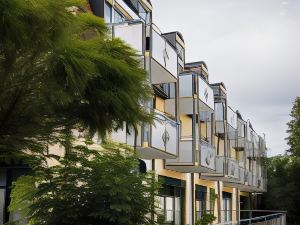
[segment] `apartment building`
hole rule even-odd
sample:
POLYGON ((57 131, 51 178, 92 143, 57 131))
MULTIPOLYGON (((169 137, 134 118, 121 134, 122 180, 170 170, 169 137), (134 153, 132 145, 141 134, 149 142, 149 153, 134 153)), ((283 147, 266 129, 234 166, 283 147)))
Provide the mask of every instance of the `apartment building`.
MULTIPOLYGON (((110 28, 112 37, 122 39, 138 52, 142 67, 148 72, 148 81, 153 87, 154 95, 151 101, 145 102, 144 106, 155 114, 153 124, 142 124, 135 134, 133 129, 124 124, 124 128, 110 134, 113 140, 133 146, 138 153, 141 160, 142 168, 155 171, 158 179, 162 180, 163 185, 158 196, 161 210, 164 212, 166 224, 181 225, 193 225, 207 213, 213 214, 217 218, 213 224, 234 224, 241 219, 240 210, 253 208, 252 195, 266 191, 266 174, 264 166, 264 158, 266 154, 265 137, 257 134, 250 120, 246 120, 237 109, 229 105, 227 99, 227 90, 224 83, 210 83, 208 67, 204 61, 185 62, 185 42, 181 33, 177 31, 163 33, 152 21, 152 6, 150 0, 88 0, 90 9, 96 16, 102 17, 110 28)), ((0 168, 0 225, 4 223, 2 218, 10 216, 4 211, 8 204, 9 188, 12 181, 29 169, 16 161, 15 164, 0 168)))
POLYGON ((111 28, 112 36, 120 38, 136 49, 140 53, 142 65, 148 72, 148 80, 152 85, 155 93, 151 102, 145 103, 145 107, 154 112, 155 116, 153 124, 144 124, 140 126, 137 135, 133 131, 126 134, 126 123, 122 129, 111 134, 112 139, 135 147, 144 166, 149 170, 154 170, 158 178, 163 181, 163 187, 159 195, 160 206, 165 215, 166 223, 175 225, 188 224, 192 225, 206 213, 213 213, 217 218, 214 223, 234 223, 240 221, 240 209, 251 209, 251 196, 266 191, 266 176, 263 159, 266 155, 265 137, 257 134, 249 120, 245 120, 239 112, 229 105, 227 98, 227 91, 223 82, 212 84, 209 81, 210 76, 206 62, 185 62, 185 42, 181 33, 177 31, 163 33, 152 21, 152 6, 150 1, 144 0, 90 0, 91 11, 96 15, 104 18, 111 28))

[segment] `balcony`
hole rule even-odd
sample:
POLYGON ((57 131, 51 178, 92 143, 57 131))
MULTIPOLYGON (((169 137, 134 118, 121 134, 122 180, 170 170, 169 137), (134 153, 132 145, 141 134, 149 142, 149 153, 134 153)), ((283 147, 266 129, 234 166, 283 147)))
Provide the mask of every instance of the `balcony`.
POLYGON ((190 115, 199 113, 199 111, 207 111, 214 112, 214 100, 213 91, 209 84, 199 75, 195 73, 187 73, 179 75, 179 106, 180 114, 190 115))
POLYGON ((145 26, 143 22, 139 21, 133 21, 131 22, 127 22, 116 24, 111 24, 110 26, 112 37, 117 38, 119 38, 125 42, 130 46, 136 50, 138 54, 139 55, 143 56, 145 51, 145 39, 144 35, 145 31, 145 26))
POLYGON ((252 171, 251 173, 248 169, 247 171, 246 169, 245 176, 246 185, 251 186, 253 186, 253 176, 252 171))
POLYGON ((234 179, 239 179, 239 166, 237 161, 233 159, 229 158, 228 159, 227 161, 228 165, 228 173, 227 173, 229 177, 236 178, 234 179))
POLYGON ((150 24, 152 25, 147 26, 146 32, 146 36, 150 39, 150 72, 151 75, 150 80, 152 84, 156 84, 169 83, 176 82, 178 77, 178 56, 176 51, 161 34, 158 28, 154 24, 150 24))
POLYGON ((239 169, 239 180, 241 184, 244 184, 245 182, 245 169, 244 168, 240 166, 239 169))
POLYGON ((225 134, 226 129, 227 127, 227 135, 229 140, 236 140, 237 138, 237 114, 229 107, 226 108, 224 103, 215 103, 215 108, 216 128, 216 133, 219 134, 225 134), (227 115, 227 116, 226 120, 227 124, 225 124, 225 115, 227 115), (227 113, 225 113, 225 110, 227 110, 227 113))
POLYGON ((180 172, 187 173, 195 173, 210 172, 214 173, 216 168, 216 163, 215 148, 210 144, 202 140, 198 142, 192 138, 186 138, 180 140, 179 147, 179 154, 177 159, 167 159, 165 164, 167 169, 169 169, 180 172), (198 145, 200 150, 195 150, 195 145, 198 145))
POLYGON ((133 146, 135 146, 140 158, 145 159, 176 159, 178 152, 178 136, 179 124, 169 118, 162 113, 156 112, 154 119, 153 124, 144 124, 138 128, 138 133, 136 137, 132 128, 129 129, 129 133, 127 133, 125 127, 116 131, 117 132, 112 132, 111 137, 113 140, 133 146))
POLYGON ((233 146, 236 150, 240 151, 244 151, 246 147, 246 132, 245 134, 246 127, 246 122, 239 118, 238 117, 237 124, 237 141, 233 143, 235 144, 233 146))

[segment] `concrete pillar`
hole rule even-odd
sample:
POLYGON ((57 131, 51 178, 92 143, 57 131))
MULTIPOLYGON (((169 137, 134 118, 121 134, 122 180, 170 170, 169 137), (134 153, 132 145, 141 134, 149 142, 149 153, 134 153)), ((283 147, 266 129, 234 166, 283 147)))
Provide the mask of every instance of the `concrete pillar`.
POLYGON ((192 191, 191 174, 186 173, 186 181, 185 198, 185 212, 186 224, 188 225, 192 225, 192 206, 192 191))

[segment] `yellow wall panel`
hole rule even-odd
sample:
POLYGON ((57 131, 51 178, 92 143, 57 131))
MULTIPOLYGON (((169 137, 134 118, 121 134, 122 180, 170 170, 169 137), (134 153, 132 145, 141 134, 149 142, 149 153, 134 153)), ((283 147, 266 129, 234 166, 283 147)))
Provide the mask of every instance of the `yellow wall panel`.
POLYGON ((155 108, 160 111, 163 112, 164 112, 165 108, 165 104, 163 99, 157 96, 155 96, 155 108))
POLYGON ((192 118, 186 115, 180 115, 181 127, 181 136, 184 137, 192 137, 192 118))

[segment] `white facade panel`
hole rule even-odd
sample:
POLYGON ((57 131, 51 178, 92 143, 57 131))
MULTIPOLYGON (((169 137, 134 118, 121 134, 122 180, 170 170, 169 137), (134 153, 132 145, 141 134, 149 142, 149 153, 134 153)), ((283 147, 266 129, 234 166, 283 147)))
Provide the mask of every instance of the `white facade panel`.
POLYGON ((214 98, 213 89, 201 78, 199 78, 199 96, 200 100, 206 104, 206 105, 212 109, 214 109, 214 98))
POLYGON ((125 24, 115 25, 114 28, 114 36, 119 38, 126 42, 130 46, 138 51, 138 54, 143 54, 143 39, 144 41, 143 34, 143 23, 127 24, 126 22, 125 24))
POLYGON ((179 97, 191 97, 193 96, 192 83, 193 85, 192 80, 193 76, 191 75, 181 75, 183 76, 179 76, 179 97))
POLYGON ((152 30, 152 57, 162 66, 168 71, 175 77, 177 78, 177 65, 178 67, 177 58, 177 53, 165 39, 153 29, 152 30))
POLYGON ((227 107, 227 123, 235 129, 237 129, 237 114, 229 107, 227 107))

